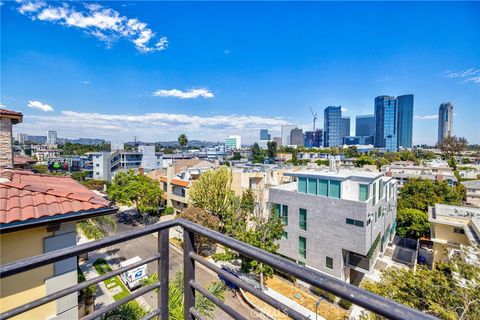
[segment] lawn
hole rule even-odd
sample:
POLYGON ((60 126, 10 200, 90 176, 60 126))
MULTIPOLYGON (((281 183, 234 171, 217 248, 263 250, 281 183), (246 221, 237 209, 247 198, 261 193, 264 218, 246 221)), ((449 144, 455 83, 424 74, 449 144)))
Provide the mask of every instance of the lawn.
MULTIPOLYGON (((111 289, 118 286, 123 290, 113 296, 115 301, 120 300, 128 296, 131 293, 118 276, 116 276, 103 281, 107 288, 111 289)), ((106 274, 112 270, 108 263, 102 258, 98 258, 93 264, 94 267, 99 274, 100 275, 106 274)))

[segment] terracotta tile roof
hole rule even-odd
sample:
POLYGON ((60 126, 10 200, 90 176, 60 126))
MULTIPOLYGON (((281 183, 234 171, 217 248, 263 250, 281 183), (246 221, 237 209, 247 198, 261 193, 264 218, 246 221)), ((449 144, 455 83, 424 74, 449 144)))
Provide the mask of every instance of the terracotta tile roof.
POLYGON ((14 111, 1 108, 0 109, 0 117, 4 117, 11 118, 13 123, 15 124, 23 121, 23 114, 20 112, 16 112, 14 111))
POLYGON ((172 179, 171 182, 171 184, 184 187, 188 187, 189 185, 189 181, 186 181, 178 179, 172 179))
POLYGON ((29 171, 13 170, 7 170, 0 171, 0 225, 2 224, 44 217, 97 209, 109 207, 112 203, 106 200, 92 192, 74 180, 68 177, 51 176, 36 174, 29 171))
POLYGON ((14 165, 25 165, 30 163, 34 163, 37 161, 32 158, 27 156, 15 155, 14 156, 14 165))
POLYGON ((158 179, 162 182, 168 182, 168 178, 166 176, 162 176, 158 179))

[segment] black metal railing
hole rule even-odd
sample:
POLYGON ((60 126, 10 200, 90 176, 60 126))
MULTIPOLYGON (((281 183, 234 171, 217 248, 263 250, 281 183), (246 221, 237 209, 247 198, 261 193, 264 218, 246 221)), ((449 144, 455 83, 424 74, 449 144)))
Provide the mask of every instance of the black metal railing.
POLYGON ((435 319, 435 318, 374 294, 330 276, 296 264, 286 259, 270 253, 183 219, 178 219, 160 223, 100 240, 79 245, 20 260, 0 266, 0 279, 14 275, 62 260, 144 236, 158 231, 158 254, 138 262, 61 290, 7 311, 0 314, 0 320, 10 318, 70 294, 81 290, 141 265, 154 261, 158 261, 158 269, 159 281, 152 285, 142 287, 132 293, 127 297, 105 306, 82 318, 88 320, 95 319, 127 302, 158 288, 158 308, 143 319, 151 319, 157 317, 163 320, 168 319, 169 242, 169 228, 176 226, 183 226, 184 248, 183 252, 184 264, 184 319, 204 319, 195 308, 195 296, 198 292, 203 295, 234 319, 246 319, 241 313, 209 293, 195 279, 195 265, 199 263, 231 282, 294 319, 309 319, 299 312, 271 297, 252 285, 236 277, 195 253, 195 234, 205 236, 213 241, 267 265, 279 271, 322 289, 382 316, 393 319, 435 319))

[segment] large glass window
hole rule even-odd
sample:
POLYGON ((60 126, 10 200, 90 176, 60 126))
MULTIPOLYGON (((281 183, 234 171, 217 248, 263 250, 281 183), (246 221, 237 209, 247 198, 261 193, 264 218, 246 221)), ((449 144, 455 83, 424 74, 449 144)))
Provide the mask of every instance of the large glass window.
POLYGON ((280 209, 281 205, 279 204, 273 204, 273 209, 274 213, 277 218, 281 218, 281 214, 280 216, 281 212, 281 207, 280 209))
POLYGON ((368 198, 368 189, 369 185, 367 184, 360 184, 359 187, 359 201, 366 201, 368 198))
POLYGON ((333 198, 340 198, 340 181, 338 181, 330 180, 329 196, 333 198))
POLYGON ((282 220, 285 225, 288 225, 288 206, 284 205, 282 205, 282 220))
POLYGON ((319 195, 324 196, 328 196, 328 180, 319 180, 319 195))
POLYGON ((299 239, 299 254, 302 258, 306 259, 306 238, 300 236, 299 239))
POLYGON ((282 239, 288 239, 288 232, 284 231, 282 237, 282 239))
POLYGON ((333 258, 329 257, 326 257, 326 267, 330 269, 333 269, 333 258))
POLYGON ((306 231, 307 229, 307 210, 302 208, 300 208, 299 211, 299 228, 306 231))
POLYGON ((376 202, 376 195, 377 189, 376 191, 377 186, 377 182, 373 183, 373 204, 377 203, 376 202))
POLYGON ((307 178, 303 177, 299 177, 298 180, 298 192, 303 193, 307 193, 307 178))
POLYGON ((317 194, 317 179, 308 178, 308 194, 317 194))
POLYGON ((383 197, 383 193, 384 189, 383 191, 384 187, 383 180, 380 180, 379 183, 379 199, 382 199, 383 197))

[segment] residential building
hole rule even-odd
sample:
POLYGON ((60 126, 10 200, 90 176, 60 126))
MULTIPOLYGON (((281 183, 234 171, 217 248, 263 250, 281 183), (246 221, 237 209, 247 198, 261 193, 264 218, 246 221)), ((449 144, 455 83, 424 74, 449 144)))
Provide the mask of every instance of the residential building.
MULTIPOLYGON (((95 194, 69 177, 39 175, 28 171, 6 170, 0 171, 0 260, 2 265, 22 259, 32 257, 53 251, 69 247, 75 247, 77 243, 76 222, 82 220, 103 215, 114 214, 117 210, 110 202, 95 194)), ((72 257, 37 269, 28 271, 2 279, 0 294, 0 304, 2 313, 6 311, 49 294, 77 284, 77 257, 72 257)), ((77 293, 72 293, 44 305, 26 312, 12 319, 79 319, 77 293)))
POLYGON ((116 173, 129 170, 130 169, 138 170, 140 168, 147 172, 156 169, 163 168, 163 153, 155 152, 154 146, 139 146, 137 151, 127 151, 122 149, 118 149, 108 152, 96 152, 88 153, 89 158, 92 163, 91 169, 87 169, 90 173, 89 178, 96 180, 112 181, 116 173))
POLYGON ((355 131, 355 135, 358 136, 374 136, 375 129, 374 128, 375 121, 374 120, 374 115, 362 115, 360 116, 356 116, 355 131))
POLYGON ((324 147, 336 147, 341 146, 342 142, 341 135, 342 132, 341 107, 329 106, 324 111, 324 147))
POLYGON ((285 227, 284 237, 279 242, 280 246, 278 253, 298 263, 348 282, 358 284, 363 275, 371 271, 379 253, 384 251, 388 243, 393 239, 396 223, 396 180, 377 172, 371 172, 344 170, 336 170, 335 163, 332 159, 330 171, 316 171, 312 170, 292 172, 284 175, 292 177, 293 182, 270 188, 269 201, 276 214, 283 220, 285 227))
POLYGON ((57 145, 51 144, 44 144, 40 145, 32 145, 31 148, 31 153, 34 158, 36 158, 37 161, 42 162, 48 161, 48 159, 57 157, 60 155, 60 151, 58 150, 57 145))
POLYGON ((49 130, 47 133, 47 140, 46 144, 49 145, 56 145, 57 143, 57 132, 53 130, 49 130))
POLYGON ((291 130, 292 130, 298 127, 295 125, 282 125, 281 128, 281 145, 285 146, 290 145, 291 141, 291 130))
POLYGON ((305 134, 305 146, 311 148, 322 148, 324 144, 323 141, 324 136, 324 132, 323 129, 317 129, 314 131, 306 131, 305 134))
POLYGON ((436 204, 428 208, 428 219, 430 223, 430 236, 433 243, 433 266, 440 261, 445 261, 452 254, 459 250, 464 246, 480 246, 480 209, 466 206, 457 206, 440 204, 436 204))
POLYGON ((22 133, 17 133, 16 138, 17 142, 22 145, 23 144, 25 144, 28 140, 28 134, 22 133))
POLYGON ((446 166, 430 166, 416 165, 412 162, 406 161, 399 161, 382 167, 382 171, 385 175, 396 179, 400 188, 410 179, 418 178, 431 180, 432 181, 446 181, 449 186, 453 186, 457 184, 458 180, 450 167, 446 166))
POLYGON ((414 94, 409 94, 403 95, 397 97, 398 126, 398 130, 397 139, 398 147, 407 148, 412 148, 413 121, 414 98, 414 94))
POLYGON ((268 130, 269 129, 261 129, 260 132, 260 137, 259 137, 261 141, 266 140, 271 140, 271 136, 268 130))
POLYGON ((462 183, 466 190, 466 204, 469 205, 473 206, 480 207, 480 180, 472 180, 470 181, 463 181, 462 183))
POLYGON ((342 141, 343 145, 373 145, 373 136, 346 136, 342 138, 343 142, 342 141))
POLYGON ((295 128, 291 130, 291 139, 289 145, 294 145, 298 147, 300 146, 304 146, 304 137, 303 130, 300 128, 295 128))
POLYGON ((187 159, 174 162, 174 164, 166 168, 167 169, 154 170, 148 173, 149 176, 159 181, 162 189, 164 192, 165 206, 172 207, 174 210, 174 214, 178 214, 188 207, 189 203, 189 189, 195 181, 199 178, 202 173, 215 168, 219 166, 218 161, 213 162, 197 159, 187 159))
POLYGON ((447 103, 442 103, 439 108, 438 127, 438 139, 437 143, 440 144, 443 140, 445 138, 452 135, 453 115, 453 104, 449 102, 445 102, 447 103))
POLYGON ((23 122, 23 117, 22 113, 9 110, 5 109, 0 109, 0 169, 8 167, 13 169, 13 145, 12 126, 19 123, 23 122))
POLYGON ((341 118, 341 126, 342 124, 341 132, 341 136, 342 138, 348 136, 350 136, 350 117, 348 116, 346 116, 341 118))
POLYGON ((237 150, 241 149, 241 136, 237 135, 231 135, 226 137, 225 146, 226 149, 229 150, 237 150))
POLYGON ((397 128, 397 98, 390 96, 380 96, 375 98, 375 122, 374 147, 385 149, 385 151, 398 151, 397 136, 398 131, 397 128))

